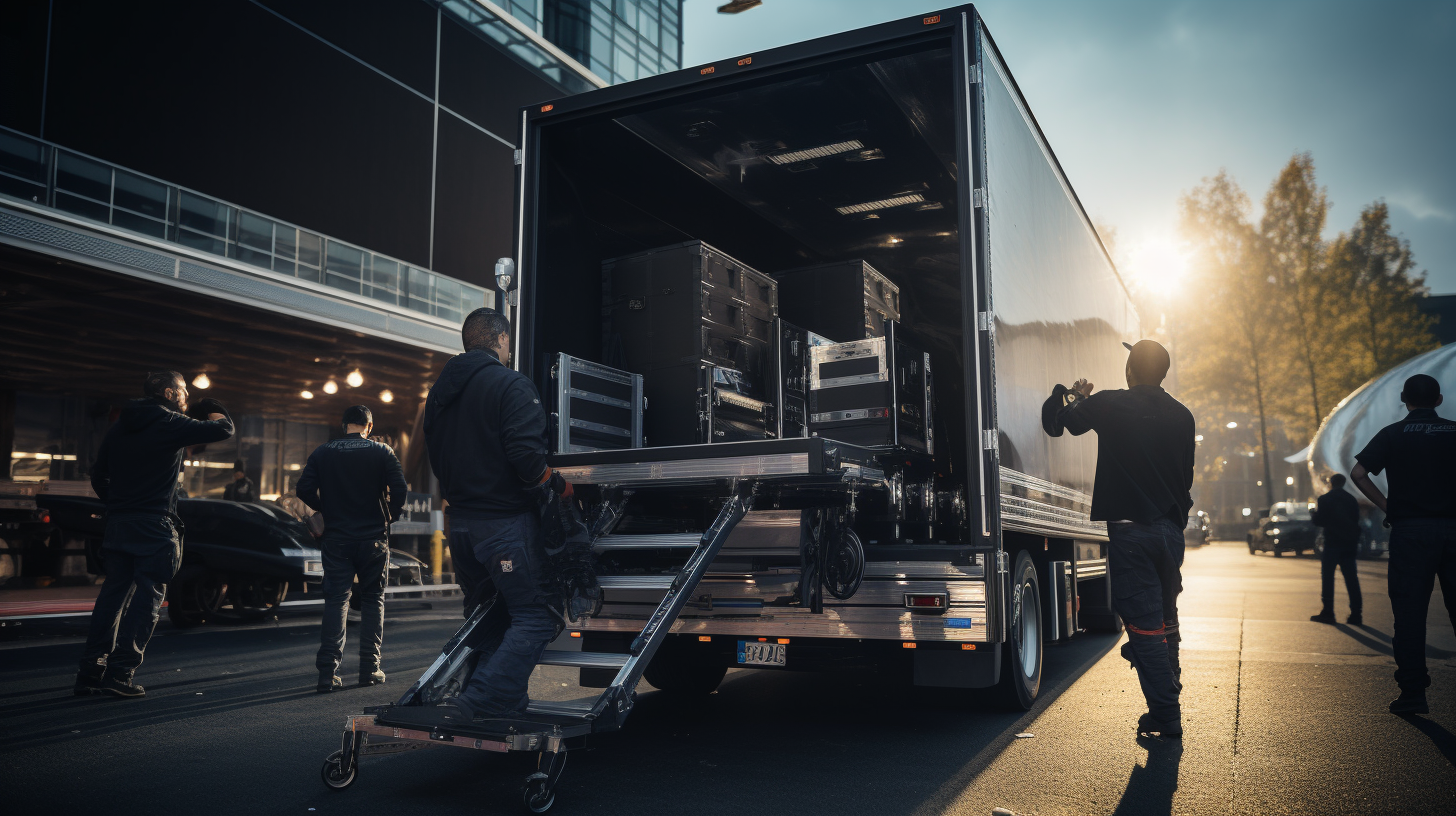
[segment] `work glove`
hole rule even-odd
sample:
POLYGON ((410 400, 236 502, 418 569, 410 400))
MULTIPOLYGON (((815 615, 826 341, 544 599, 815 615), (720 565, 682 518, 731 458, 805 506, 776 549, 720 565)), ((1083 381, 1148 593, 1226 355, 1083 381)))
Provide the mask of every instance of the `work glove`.
POLYGON ((210 414, 216 413, 231 417, 226 408, 218 400, 211 398, 202 398, 189 406, 188 415, 195 419, 206 420, 210 414))
POLYGON ((558 496, 564 498, 571 498, 574 494, 573 485, 569 482, 558 472, 553 469, 551 469, 546 482, 552 492, 558 496))

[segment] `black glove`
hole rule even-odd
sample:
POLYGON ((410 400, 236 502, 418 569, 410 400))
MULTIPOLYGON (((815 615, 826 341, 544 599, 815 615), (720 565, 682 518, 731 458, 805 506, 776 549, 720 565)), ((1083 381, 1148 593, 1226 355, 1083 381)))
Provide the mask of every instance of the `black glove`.
POLYGON ((1041 422, 1044 432, 1051 437, 1060 437, 1065 430, 1057 420, 1058 415, 1066 403, 1066 395, 1073 392, 1062 384, 1057 384, 1054 388, 1052 395, 1044 401, 1041 411, 1041 422))
POLYGON ((552 492, 561 497, 568 498, 572 497, 574 493, 572 484, 566 480, 561 474, 553 469, 546 482, 552 492))
POLYGON ((210 414, 219 413, 231 417, 227 410, 218 400, 211 398, 203 398, 192 404, 187 414, 195 419, 206 420, 210 414))

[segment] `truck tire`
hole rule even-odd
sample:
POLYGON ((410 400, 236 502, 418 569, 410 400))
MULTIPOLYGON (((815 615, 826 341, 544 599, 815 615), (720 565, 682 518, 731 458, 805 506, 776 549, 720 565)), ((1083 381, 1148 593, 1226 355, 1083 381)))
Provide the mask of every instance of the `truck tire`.
POLYGON ((203 566, 191 565, 182 568, 169 585, 167 592, 167 607, 168 617, 172 624, 179 628, 190 628, 199 626, 214 618, 227 593, 227 583, 221 575, 203 566))
POLYGON ((677 695, 706 695, 715 691, 725 676, 728 668, 721 663, 659 652, 648 666, 643 675, 649 684, 662 691, 677 695))
POLYGON ((1004 705, 1013 710, 1030 710, 1039 692, 1042 669, 1043 633, 1042 609, 1037 571, 1034 562, 1027 552, 1018 553, 1009 583, 1007 641, 1001 645, 1001 674, 999 689, 1004 705))

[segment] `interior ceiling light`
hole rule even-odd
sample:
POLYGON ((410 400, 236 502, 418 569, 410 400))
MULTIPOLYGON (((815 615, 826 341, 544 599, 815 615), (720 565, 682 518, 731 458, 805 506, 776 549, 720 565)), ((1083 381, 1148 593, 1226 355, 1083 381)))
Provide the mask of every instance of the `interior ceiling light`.
POLYGON ((308 390, 304 390, 300 392, 300 397, 306 400, 310 400, 314 398, 313 392, 308 390))
POLYGON ((837 212, 843 215, 862 213, 911 204, 917 204, 925 201, 925 197, 917 192, 905 195, 885 199, 846 206, 836 208, 837 212))
POLYGON ((857 139, 843 142, 800 150, 784 153, 773 154, 765 157, 771 162, 777 165, 787 165, 819 158, 827 157, 849 152, 862 150, 865 146, 857 139))
POLYGON ((210 379, 205 372, 197 375, 192 382, 193 386, 198 389, 204 390, 210 387, 211 383, 210 379))
POLYGON ((385 403, 391 403, 395 397, 390 390, 387 389, 380 392, 379 397, 380 400, 385 403))
POLYGON ((363 385, 364 380, 361 373, 357 368, 346 376, 346 383, 351 387, 357 388, 363 385))
POLYGON ((762 4, 762 0, 731 0, 729 2, 717 7, 717 12, 721 14, 737 14, 758 6, 762 4))
POLYGON ((322 390, 327 394, 331 395, 337 393, 338 389, 338 385, 333 379, 329 380, 323 385, 322 390))

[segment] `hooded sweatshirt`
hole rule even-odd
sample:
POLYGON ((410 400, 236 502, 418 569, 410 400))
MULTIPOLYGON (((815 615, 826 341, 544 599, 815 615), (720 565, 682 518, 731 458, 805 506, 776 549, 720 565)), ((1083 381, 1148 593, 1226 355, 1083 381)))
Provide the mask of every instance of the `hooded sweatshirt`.
POLYGON ((106 434, 91 473, 91 484, 96 494, 105 504, 109 515, 130 514, 173 515, 176 509, 176 488, 186 447, 225 440, 233 436, 234 426, 230 417, 215 421, 196 420, 176 411, 172 403, 149 397, 130 401, 123 410, 118 421, 106 434))
POLYGON ((547 418, 536 388, 525 376, 503 365, 493 351, 481 348, 449 359, 427 398, 424 429, 431 464, 453 517, 481 519, 502 518, 536 510, 536 501, 525 492, 545 476, 548 441, 547 418))

